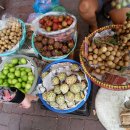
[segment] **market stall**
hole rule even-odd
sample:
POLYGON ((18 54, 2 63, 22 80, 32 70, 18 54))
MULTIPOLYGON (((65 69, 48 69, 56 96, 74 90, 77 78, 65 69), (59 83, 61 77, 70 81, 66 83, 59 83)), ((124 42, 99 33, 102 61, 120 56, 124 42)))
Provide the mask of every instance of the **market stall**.
MULTIPOLYGON (((85 106, 86 109, 86 102, 90 105, 87 101, 91 98, 92 82, 98 86, 105 88, 99 90, 96 99, 96 108, 99 119, 108 130, 113 125, 108 121, 114 121, 114 130, 125 129, 119 127, 128 127, 130 124, 122 125, 124 115, 121 115, 122 123, 120 119, 120 114, 123 109, 119 109, 122 105, 125 109, 124 103, 126 99, 125 96, 129 99, 129 91, 130 87, 129 83, 130 73, 129 69, 130 33, 130 17, 128 13, 127 19, 123 25, 110 25, 99 29, 85 37, 82 43, 79 56, 80 58, 80 62, 70 59, 70 55, 73 54, 77 44, 78 33, 77 26, 77 20, 75 16, 62 10, 61 12, 54 12, 54 11, 44 14, 39 14, 34 17, 30 23, 25 23, 21 20, 11 16, 3 17, 0 23, 0 56, 2 60, 0 71, 0 86, 5 87, 15 87, 26 94, 37 94, 43 106, 51 111, 59 113, 71 113, 76 111, 85 106), (113 103, 115 108, 113 111, 107 111, 113 107, 113 103), (103 119, 109 114, 110 118, 107 120, 103 119), (24 46, 27 50, 22 50, 24 46), (102 109, 99 108, 103 105, 102 109), (109 122, 109 124, 105 123, 109 122)), ((121 5, 115 6, 115 3, 112 3, 113 7, 120 8, 121 5)))

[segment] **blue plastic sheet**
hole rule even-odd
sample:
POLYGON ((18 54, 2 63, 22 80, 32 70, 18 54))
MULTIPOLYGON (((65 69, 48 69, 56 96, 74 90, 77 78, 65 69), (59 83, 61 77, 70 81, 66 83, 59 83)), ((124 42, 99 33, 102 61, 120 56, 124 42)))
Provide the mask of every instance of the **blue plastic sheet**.
POLYGON ((35 12, 38 13, 46 13, 50 11, 54 8, 59 5, 60 1, 59 3, 59 0, 35 0, 35 2, 33 6, 35 12))

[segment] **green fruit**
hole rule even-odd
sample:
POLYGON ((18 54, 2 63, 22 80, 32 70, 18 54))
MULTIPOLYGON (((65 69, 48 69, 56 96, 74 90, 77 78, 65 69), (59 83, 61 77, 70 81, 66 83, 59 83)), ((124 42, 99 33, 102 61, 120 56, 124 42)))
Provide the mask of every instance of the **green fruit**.
POLYGON ((20 71, 20 69, 21 68, 17 67, 15 69, 20 71))
POLYGON ((12 79, 8 79, 8 84, 12 84, 12 79))
POLYGON ((18 83, 18 81, 15 85, 15 87, 19 89, 20 87, 21 89, 21 83, 18 83))
POLYGON ((32 72, 28 72, 28 75, 32 75, 33 77, 33 73, 32 72))
POLYGON ((28 76, 26 75, 22 77, 23 82, 24 81, 27 81, 28 80, 28 76))
POLYGON ((25 68, 23 67, 21 67, 20 70, 21 71, 25 70, 25 68))
POLYGON ((3 72, 3 74, 7 75, 9 73, 8 69, 4 69, 3 72))
POLYGON ((9 67, 13 67, 14 65, 10 63, 8 65, 9 67))
POLYGON ((21 71, 21 76, 27 75, 28 74, 24 71, 21 71))
POLYGON ((117 4, 116 7, 116 9, 121 9, 121 5, 119 4, 117 4))
POLYGON ((30 76, 32 75, 28 76, 28 80, 30 81, 34 81, 34 76, 30 76))
POLYGON ((22 76, 21 75, 20 71, 18 70, 15 71, 15 76, 18 77, 22 76))
POLYGON ((8 82, 4 82, 2 85, 5 87, 9 87, 9 86, 8 82))
POLYGON ((12 82, 12 84, 15 84, 19 81, 17 79, 13 79, 12 82))
POLYGON ((121 4, 122 7, 126 7, 127 6, 127 2, 125 1, 124 0, 121 4))
POLYGON ((3 70, 4 68, 5 70, 10 68, 8 66, 4 66, 3 70))
POLYGON ((28 93, 28 91, 30 90, 26 89, 25 88, 24 93, 28 93))
POLYGON ((12 64, 18 64, 19 60, 17 58, 13 58, 11 61, 12 64))
POLYGON ((22 80, 21 77, 20 79, 19 77, 18 80, 21 84, 22 80))
POLYGON ((15 76, 14 73, 9 73, 8 76, 10 79, 14 79, 15 76))
POLYGON ((28 81, 26 82, 32 85, 33 83, 33 81, 28 81))
POLYGON ((1 78, 0 80, 0 85, 4 84, 3 83, 3 80, 1 78))
POLYGON ((24 82, 22 82, 22 87, 25 88, 26 83, 24 82))
POLYGON ((5 79, 6 78, 6 74, 5 76, 1 71, 0 76, 1 79, 5 79))
POLYGON ((27 60, 25 58, 21 58, 20 61, 21 64, 27 64, 27 60))
POLYGON ((11 72, 15 72, 15 68, 13 67, 8 70, 11 72))
POLYGON ((114 1, 113 0, 111 4, 113 8, 114 7, 116 6, 116 2, 114 1))
POLYGON ((127 0, 128 4, 130 4, 130 0, 127 0))
POLYGON ((25 71, 28 72, 32 72, 32 69, 30 68, 26 68, 25 71))
POLYGON ((33 86, 30 84, 26 84, 25 87, 26 90, 28 90, 33 86))
POLYGON ((4 67, 9 67, 7 62, 6 64, 5 62, 4 67))

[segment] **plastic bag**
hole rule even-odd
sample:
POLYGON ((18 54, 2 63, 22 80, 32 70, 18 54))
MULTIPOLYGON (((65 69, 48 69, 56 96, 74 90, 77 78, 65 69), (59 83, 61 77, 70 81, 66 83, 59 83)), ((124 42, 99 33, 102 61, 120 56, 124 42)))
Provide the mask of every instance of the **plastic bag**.
POLYGON ((74 37, 75 35, 76 32, 77 34, 77 20, 75 16, 71 14, 64 12, 50 12, 48 13, 47 13, 43 15, 41 15, 35 19, 32 23, 32 27, 34 28, 34 32, 37 33, 37 32, 43 34, 47 37, 55 39, 55 41, 65 41, 70 39, 74 37), (73 18, 73 22, 70 26, 66 28, 61 30, 48 32, 45 30, 41 28, 40 27, 39 20, 44 17, 47 16, 53 16, 51 15, 55 16, 64 15, 68 15, 72 17, 73 18))
POLYGON ((35 2, 33 6, 35 12, 38 13, 47 13, 47 12, 52 10, 54 7, 59 5, 59 0, 35 0, 35 2))

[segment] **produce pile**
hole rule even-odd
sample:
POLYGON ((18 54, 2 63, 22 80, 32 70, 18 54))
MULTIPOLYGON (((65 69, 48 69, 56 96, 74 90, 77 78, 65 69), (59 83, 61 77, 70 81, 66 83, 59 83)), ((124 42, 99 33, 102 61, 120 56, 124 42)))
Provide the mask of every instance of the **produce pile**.
POLYGON ((16 20, 12 19, 6 22, 6 24, 5 29, 4 27, 1 31, 0 29, 0 53, 2 53, 13 48, 20 40, 22 35, 22 29, 21 24, 16 20))
POLYGON ((9 62, 5 63, 3 68, 0 73, 0 86, 5 87, 15 87, 22 91, 22 92, 27 93, 30 89, 31 88, 35 77, 34 75, 31 67, 24 67, 25 64, 26 66, 29 61, 27 59, 23 58, 14 58, 9 62), (22 65, 24 66, 19 66, 22 65))
MULTIPOLYGON (((87 91, 87 82, 85 78, 85 74, 82 72, 80 66, 76 64, 70 64, 69 62, 69 64, 66 68, 68 68, 66 71, 65 67, 62 68, 61 66, 55 70, 53 71, 57 71, 55 73, 55 75, 52 70, 53 76, 51 78, 51 83, 53 87, 49 91, 45 91, 42 95, 44 100, 53 107, 57 109, 61 109, 63 110, 75 107, 76 105, 84 99, 86 94, 87 94, 86 89, 87 91), (64 71, 59 71, 63 69, 64 68, 64 71)), ((42 73, 42 81, 45 82, 46 78, 50 75, 50 71, 49 71, 42 73)), ((67 64, 65 63, 64 63, 62 64, 67 64)))
POLYGON ((90 45, 88 51, 88 59, 89 65, 95 68, 95 70, 94 71, 99 74, 104 74, 105 72, 109 72, 110 70, 112 71, 113 69, 120 70, 122 66, 123 67, 128 67, 129 65, 129 59, 130 43, 126 43, 128 44, 124 46, 121 45, 123 44, 119 45, 117 42, 117 45, 114 45, 110 43, 108 41, 110 40, 111 43, 111 39, 113 39, 113 37, 111 37, 107 36, 109 37, 104 37, 97 40, 97 39, 95 40, 96 42, 90 45))
POLYGON ((49 16, 46 16, 42 18, 39 20, 40 26, 40 27, 44 29, 48 32, 60 30, 66 28, 68 28, 73 22, 73 18, 71 16, 67 15, 66 16, 62 15, 57 16, 53 15, 49 16))
POLYGON ((120 43, 121 45, 121 43, 124 44, 126 44, 124 46, 129 43, 130 41, 130 13, 127 13, 127 18, 125 22, 124 23, 123 27, 118 30, 117 31, 118 39, 120 43))
POLYGON ((72 39, 64 42, 56 41, 52 38, 48 38, 42 35, 37 35, 35 38, 35 45, 36 49, 40 52, 42 56, 49 57, 62 56, 68 54, 73 48, 75 43, 74 42, 72 39))
POLYGON ((120 9, 124 7, 125 7, 130 4, 130 0, 112 0, 112 4, 111 2, 112 7, 117 8, 115 9, 120 9))
POLYGON ((124 68, 128 68, 130 65, 130 58, 129 54, 130 48, 130 31, 129 33, 130 27, 130 21, 127 17, 127 19, 122 27, 122 28, 117 29, 111 31, 114 31, 114 35, 109 35, 105 36, 97 37, 93 39, 92 43, 89 44, 88 49, 88 57, 87 55, 88 64, 93 68, 93 72, 101 75, 105 74, 107 72, 114 72, 114 70, 119 71, 120 71, 124 68))

